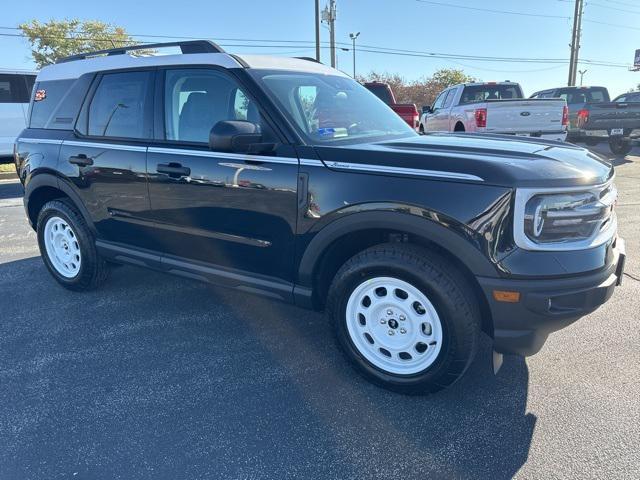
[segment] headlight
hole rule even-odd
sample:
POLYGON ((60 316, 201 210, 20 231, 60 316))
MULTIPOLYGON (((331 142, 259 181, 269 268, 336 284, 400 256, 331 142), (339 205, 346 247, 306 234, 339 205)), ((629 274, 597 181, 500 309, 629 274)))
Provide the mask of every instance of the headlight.
POLYGON ((616 219, 613 209, 618 194, 613 182, 600 186, 566 190, 554 189, 545 190, 527 189, 519 189, 516 193, 516 206, 514 228, 516 244, 522 248, 533 250, 568 250, 588 248, 604 243, 616 233, 616 219))

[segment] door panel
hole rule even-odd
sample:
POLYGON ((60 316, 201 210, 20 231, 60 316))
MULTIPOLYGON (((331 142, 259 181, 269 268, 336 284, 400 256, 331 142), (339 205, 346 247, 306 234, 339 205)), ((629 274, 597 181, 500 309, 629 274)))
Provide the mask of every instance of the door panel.
POLYGON ((153 137, 152 122, 154 71, 147 70, 100 74, 95 80, 75 127, 74 138, 63 141, 58 168, 72 182, 91 216, 101 239, 127 244, 143 248, 150 248, 154 230, 149 223, 150 206, 147 186, 146 169, 147 143, 153 137))
POLYGON ((296 199, 298 160, 290 149, 282 146, 277 156, 266 157, 217 153, 205 150, 151 147, 148 154, 149 176, 149 188, 152 210, 152 218, 156 222, 158 249, 164 253, 223 266, 291 280, 294 254, 294 237, 297 203, 296 199), (163 166, 189 168, 189 175, 162 172, 171 171, 163 166))
POLYGON ((281 145, 267 155, 251 155, 210 151, 208 144, 210 130, 218 121, 235 120, 251 122, 262 132, 264 141, 279 145, 279 140, 263 117, 256 102, 247 95, 235 77, 212 68, 175 68, 162 72, 162 93, 156 96, 157 111, 164 112, 162 135, 148 151, 149 192, 153 218, 157 232, 158 249, 162 253, 218 266, 276 277, 288 281, 293 281, 294 237, 297 208, 298 159, 292 146, 281 145))
POLYGON ((154 230, 144 222, 149 218, 150 211, 146 175, 146 147, 121 144, 113 144, 85 140, 79 141, 64 141, 60 153, 59 169, 71 180, 93 220, 100 237, 107 240, 124 243, 143 248, 150 248, 149 240, 154 230))

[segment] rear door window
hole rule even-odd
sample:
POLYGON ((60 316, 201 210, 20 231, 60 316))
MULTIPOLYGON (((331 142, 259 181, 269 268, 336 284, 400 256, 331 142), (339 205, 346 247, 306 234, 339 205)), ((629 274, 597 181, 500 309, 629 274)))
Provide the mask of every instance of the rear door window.
POLYGON ((151 98, 152 72, 146 71, 107 74, 102 77, 89 106, 88 119, 88 135, 95 136, 130 138, 151 138, 151 125, 149 111, 151 107, 151 98))
POLYGON ((33 76, 29 76, 21 74, 0 74, 0 103, 29 103, 30 94, 33 83, 33 76), (27 82, 27 77, 31 77, 30 85, 27 82))

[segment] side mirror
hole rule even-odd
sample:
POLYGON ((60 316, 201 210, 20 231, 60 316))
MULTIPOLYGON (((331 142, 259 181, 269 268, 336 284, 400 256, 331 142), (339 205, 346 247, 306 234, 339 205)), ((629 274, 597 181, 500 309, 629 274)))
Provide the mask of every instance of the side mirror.
POLYGON ((424 105, 426 106, 422 106, 422 113, 425 114, 432 113, 432 107, 429 105, 424 105))
POLYGON ((243 153, 266 153, 275 149, 275 144, 271 143, 266 144, 262 143, 263 136, 258 125, 249 121, 235 120, 217 122, 210 131, 209 140, 209 146, 211 150, 224 152, 243 153))

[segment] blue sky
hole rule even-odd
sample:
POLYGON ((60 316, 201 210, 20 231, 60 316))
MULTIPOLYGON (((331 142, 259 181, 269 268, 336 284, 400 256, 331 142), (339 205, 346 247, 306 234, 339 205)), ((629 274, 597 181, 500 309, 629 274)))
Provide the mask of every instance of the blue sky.
MULTIPOLYGON (((568 59, 573 10, 573 0, 489 0, 481 2, 474 0, 337 0, 338 10, 336 29, 338 42, 350 42, 348 32, 361 31, 357 44, 396 49, 466 55, 556 59, 568 59), (474 10, 473 8, 516 12, 520 15, 474 10), (471 8, 455 8, 446 4, 471 8)), ((120 0, 97 1, 75 0, 15 0, 3 12, 0 27, 14 27, 21 22, 36 18, 42 20, 65 18, 97 19, 123 26, 133 35, 162 35, 213 38, 232 52, 281 54, 292 56, 314 56, 312 43, 292 43, 280 48, 284 41, 314 41, 314 0, 184 0, 180 1, 120 0), (249 39, 262 46, 236 46, 244 42, 223 39, 249 39)), ((436 69, 456 67, 483 80, 512 80, 522 83, 526 95, 540 89, 566 84, 567 64, 539 63, 519 63, 401 56, 359 51, 357 55, 358 73, 365 73, 372 70, 398 73, 409 79, 431 75, 436 69)), ((594 0, 586 3, 584 17, 581 59, 630 64, 636 48, 640 48, 640 0, 594 0), (629 28, 603 24, 623 25, 629 28)), ((606 86, 614 96, 640 84, 640 72, 630 72, 625 68, 581 64, 579 69, 586 69, 585 84, 606 86)), ((27 41, 21 38, 0 35, 0 67, 33 68, 27 41)), ((351 72, 351 51, 338 51, 338 68, 351 72)), ((329 51, 323 48, 323 61, 329 63, 329 51)), ((328 31, 322 27, 322 40, 328 42, 328 31)), ((0 29, 1 34, 16 34, 15 30, 0 29)), ((158 40, 141 36, 144 41, 158 40)), ((329 0, 321 0, 321 7, 329 0)))

